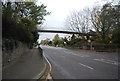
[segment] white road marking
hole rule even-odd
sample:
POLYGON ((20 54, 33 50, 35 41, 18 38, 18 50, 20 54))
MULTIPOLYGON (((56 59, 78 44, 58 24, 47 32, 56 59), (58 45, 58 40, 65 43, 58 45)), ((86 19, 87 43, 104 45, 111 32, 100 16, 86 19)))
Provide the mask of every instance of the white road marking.
POLYGON ((89 55, 84 55, 76 54, 72 52, 66 51, 63 52, 70 54, 68 55, 72 55, 82 57, 89 57, 89 55))
POLYGON ((93 70, 95 69, 91 67, 83 64, 81 63, 79 63, 80 65, 88 68, 92 70, 93 70))
POLYGON ((118 63, 119 62, 110 60, 104 59, 92 59, 94 60, 106 63, 111 64, 118 65, 118 63))
POLYGON ((63 58, 65 58, 65 56, 60 56, 63 58))

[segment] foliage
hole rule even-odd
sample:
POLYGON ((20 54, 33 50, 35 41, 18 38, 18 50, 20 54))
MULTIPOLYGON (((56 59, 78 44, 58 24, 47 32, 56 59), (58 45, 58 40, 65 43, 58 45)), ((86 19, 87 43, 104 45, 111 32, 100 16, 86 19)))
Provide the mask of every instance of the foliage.
POLYGON ((119 48, 120 46, 120 27, 119 29, 115 29, 113 32, 113 36, 112 39, 113 43, 118 44, 119 44, 119 48))
POLYGON ((25 43, 29 43, 32 42, 32 43, 36 42, 39 36, 37 32, 32 32, 38 28, 36 27, 38 24, 42 24, 44 20, 44 16, 48 14, 49 14, 46 10, 46 5, 45 7, 42 3, 40 6, 37 5, 33 2, 4 2, 6 3, 2 3, 2 22, 3 20, 2 24, 3 28, 2 27, 3 32, 2 33, 4 34, 2 34, 4 38, 10 38, 15 39, 21 41, 25 43))
MULTIPOLYGON (((79 32, 84 33, 89 33, 89 30, 94 30, 94 34, 98 35, 91 38, 91 39, 95 41, 96 43, 113 44, 119 44, 119 39, 120 41, 119 37, 120 27, 119 28, 120 24, 120 18, 119 20, 120 16, 120 1, 119 1, 115 3, 114 4, 114 0, 113 2, 110 3, 110 2, 105 3, 105 4, 100 7, 101 6, 95 6, 90 12, 90 9, 88 8, 84 9, 81 11, 74 11, 66 18, 66 22, 65 22, 67 29, 71 29, 70 30, 79 32)), ((75 40, 71 40, 73 41, 69 41, 69 45, 73 45, 75 44, 75 40)), ((82 41, 86 41, 86 40, 84 36, 80 36, 82 37, 82 41)))
POLYGON ((94 30, 95 29, 98 36, 99 41, 102 41, 104 43, 109 43, 110 39, 110 37, 109 36, 114 29, 115 25, 114 23, 116 23, 115 14, 116 14, 115 9, 111 4, 112 3, 105 3, 107 4, 103 5, 101 9, 94 8, 91 14, 91 21, 93 25, 94 30))
POLYGON ((61 38, 58 42, 58 46, 61 46, 59 47, 64 46, 64 40, 62 39, 61 38))
POLYGON ((60 38, 58 34, 56 34, 52 40, 52 41, 49 39, 48 38, 44 40, 41 40, 41 44, 45 45, 54 46, 61 46, 59 47, 64 46, 65 46, 65 42, 67 42, 67 41, 66 37, 64 40, 64 38, 60 38))
POLYGON ((46 45, 51 44, 50 39, 46 38, 48 39, 42 40, 41 39, 41 44, 46 45))
POLYGON ((113 18, 114 20, 114 22, 112 34, 112 41, 114 44, 118 44, 119 48, 120 46, 120 22, 119 24, 120 20, 120 2, 119 0, 118 5, 115 5, 115 8, 113 9, 115 9, 113 18))
POLYGON ((49 40, 48 45, 52 46, 53 45, 51 40, 50 42, 49 40))
POLYGON ((59 39, 60 39, 58 34, 56 34, 53 39, 53 42, 55 46, 57 46, 59 41, 59 39))

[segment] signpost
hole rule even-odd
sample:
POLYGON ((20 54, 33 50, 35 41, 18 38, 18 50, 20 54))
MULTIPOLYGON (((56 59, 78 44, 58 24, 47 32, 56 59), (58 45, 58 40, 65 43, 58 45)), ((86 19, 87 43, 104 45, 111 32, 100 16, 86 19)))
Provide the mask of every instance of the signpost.
POLYGON ((90 40, 87 41, 90 43, 90 50, 94 49, 92 47, 92 41, 90 40))

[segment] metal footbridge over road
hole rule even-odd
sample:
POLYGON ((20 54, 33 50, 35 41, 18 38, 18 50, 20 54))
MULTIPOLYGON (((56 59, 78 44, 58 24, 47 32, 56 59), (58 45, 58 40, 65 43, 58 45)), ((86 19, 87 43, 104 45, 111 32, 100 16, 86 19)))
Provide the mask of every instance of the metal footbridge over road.
POLYGON ((93 49, 92 46, 91 39, 90 41, 91 36, 96 36, 96 33, 94 32, 83 33, 77 32, 68 31, 64 31, 52 30, 35 30, 35 32, 39 32, 52 33, 59 33, 72 34, 78 34, 82 36, 86 36, 88 41, 90 44, 90 49, 92 50, 93 49))
POLYGON ((87 36, 96 36, 96 34, 92 33, 82 33, 78 32, 66 31, 53 30, 36 30, 34 31, 39 32, 52 33, 59 33, 72 34, 77 34, 87 36))

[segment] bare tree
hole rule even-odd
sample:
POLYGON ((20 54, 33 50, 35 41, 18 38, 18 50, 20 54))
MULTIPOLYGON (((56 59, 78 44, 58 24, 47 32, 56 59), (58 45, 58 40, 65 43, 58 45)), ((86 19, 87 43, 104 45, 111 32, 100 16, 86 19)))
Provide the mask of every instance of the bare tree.
POLYGON ((83 33, 87 33, 89 31, 90 27, 90 10, 89 9, 85 9, 82 11, 73 11, 66 19, 65 24, 66 28, 70 30, 79 32, 83 33))

